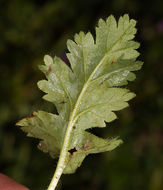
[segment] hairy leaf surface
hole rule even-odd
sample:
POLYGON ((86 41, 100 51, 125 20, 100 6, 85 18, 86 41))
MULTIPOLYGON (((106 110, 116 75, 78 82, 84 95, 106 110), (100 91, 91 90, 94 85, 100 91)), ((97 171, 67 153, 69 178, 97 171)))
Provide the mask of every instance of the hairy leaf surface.
POLYGON ((56 57, 53 60, 50 56, 46 55, 44 59, 45 64, 40 66, 41 71, 45 73, 46 79, 38 82, 38 87, 47 94, 42 97, 46 100, 53 103, 57 107, 58 115, 42 111, 34 112, 32 117, 28 117, 23 119, 17 123, 29 136, 42 139, 38 146, 43 152, 49 152, 52 157, 64 156, 64 173, 73 173, 81 164, 84 158, 89 154, 103 152, 112 150, 123 142, 118 138, 104 139, 96 136, 85 130, 95 127, 106 127, 106 122, 110 122, 116 119, 115 111, 121 110, 129 105, 126 103, 136 95, 122 86, 135 79, 135 74, 132 72, 138 70, 142 67, 142 62, 136 60, 139 54, 136 49, 139 47, 139 43, 133 41, 136 32, 135 25, 135 20, 129 19, 128 15, 123 15, 117 23, 113 16, 109 16, 106 21, 100 19, 96 31, 96 39, 94 39, 91 33, 87 33, 81 32, 75 35, 74 40, 68 40, 67 45, 69 52, 67 54, 71 67, 67 66, 60 58, 56 57))

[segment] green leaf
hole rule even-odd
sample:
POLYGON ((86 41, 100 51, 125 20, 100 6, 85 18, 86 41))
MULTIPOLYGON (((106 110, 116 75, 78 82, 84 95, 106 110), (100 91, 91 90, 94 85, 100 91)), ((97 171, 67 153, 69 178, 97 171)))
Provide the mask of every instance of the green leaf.
POLYGON ((81 164, 84 158, 89 154, 103 152, 112 150, 123 142, 119 138, 104 139, 96 136, 85 130, 94 127, 105 127, 107 123, 116 119, 115 111, 121 110, 129 105, 126 103, 136 95, 122 86, 135 79, 135 74, 132 72, 138 70, 142 67, 142 62, 136 60, 139 54, 136 49, 139 47, 139 43, 133 41, 136 32, 135 25, 135 20, 129 19, 128 15, 124 15, 123 17, 119 17, 118 24, 113 16, 109 16, 106 21, 100 19, 96 31, 96 39, 95 41, 91 33, 87 33, 81 32, 74 37, 74 41, 68 39, 67 44, 69 52, 67 56, 70 62, 71 68, 64 63, 60 58, 56 57, 53 60, 50 56, 46 55, 44 59, 45 65, 40 66, 41 71, 45 73, 46 79, 38 82, 38 87, 46 94, 42 97, 46 100, 53 103, 57 107, 58 115, 41 111, 35 112, 32 117, 24 118, 16 124, 22 126, 22 130, 26 132, 30 136, 41 139, 38 147, 45 152, 49 152, 52 157, 59 156, 58 168, 62 169, 64 173, 73 173, 81 164))

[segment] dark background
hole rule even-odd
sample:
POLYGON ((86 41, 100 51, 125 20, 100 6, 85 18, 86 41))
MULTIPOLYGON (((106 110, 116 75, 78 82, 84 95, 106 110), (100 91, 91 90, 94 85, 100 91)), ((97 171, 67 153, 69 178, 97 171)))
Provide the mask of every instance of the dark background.
POLYGON ((32 190, 44 190, 48 185, 55 169, 56 165, 56 160, 52 160, 49 155, 41 152, 35 147, 39 141, 28 137, 14 124, 20 119, 25 116, 29 115, 35 110, 42 109, 48 111, 53 111, 53 106, 40 98, 44 94, 38 90, 36 83, 45 76, 38 70, 38 65, 42 63, 44 54, 56 55, 65 58, 66 46, 66 42, 68 38, 72 39, 74 34, 81 30, 94 32, 94 27, 100 17, 105 18, 112 14, 117 18, 125 13, 129 13, 130 17, 138 21, 137 27, 138 31, 136 38, 141 43, 139 59, 145 62, 142 70, 137 73, 137 80, 127 86, 138 95, 130 103, 130 107, 122 111, 118 112, 119 119, 109 124, 109 128, 94 130, 99 135, 105 137, 119 135, 125 143, 112 152, 93 155, 88 156, 75 174, 62 176, 58 189, 67 190, 163 190, 163 79, 163 0, 157 0, 152 1, 142 0, 83 0, 79 1, 75 0, 9 0, 0 0, 0 111, 0 172, 1 172, 26 185, 32 190))

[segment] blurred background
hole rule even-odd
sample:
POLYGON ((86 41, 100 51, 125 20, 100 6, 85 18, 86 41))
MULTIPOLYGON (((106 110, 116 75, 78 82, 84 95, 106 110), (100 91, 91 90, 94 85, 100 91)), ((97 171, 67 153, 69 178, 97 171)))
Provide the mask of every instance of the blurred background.
POLYGON ((109 128, 93 130, 95 133, 104 137, 119 136, 124 140, 124 144, 113 151, 89 156, 85 159, 82 165, 75 174, 62 176, 58 189, 65 190, 69 189, 74 190, 163 190, 163 79, 163 0, 157 0, 152 1, 142 0, 60 0, 0 0, 0 106, 0 172, 5 174, 29 187, 32 190, 44 190, 48 185, 55 169, 56 165, 56 160, 52 160, 49 155, 41 152, 35 147, 39 141, 28 137, 14 124, 23 117, 29 115, 35 110, 40 109, 53 112, 54 106, 40 98, 44 94, 38 89, 36 84, 38 80, 44 78, 43 74, 38 70, 38 65, 43 63, 43 57, 46 53, 52 56, 56 55, 65 60, 66 44, 67 39, 73 39, 73 34, 82 30, 86 32, 90 31, 94 33, 94 28, 99 18, 105 18, 112 14, 117 18, 125 13, 129 13, 130 17, 138 21, 137 25, 138 31, 136 38, 141 43, 139 59, 145 62, 142 70, 137 73, 137 80, 127 86, 138 95, 130 103, 130 107, 117 113, 119 119, 109 124, 109 128))

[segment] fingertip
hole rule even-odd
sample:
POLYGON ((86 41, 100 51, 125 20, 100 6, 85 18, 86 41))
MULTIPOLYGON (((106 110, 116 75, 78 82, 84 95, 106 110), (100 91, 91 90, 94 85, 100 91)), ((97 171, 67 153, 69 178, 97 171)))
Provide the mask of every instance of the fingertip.
POLYGON ((21 184, 20 184, 14 180, 5 175, 1 173, 0 174, 0 190, 29 190, 28 188, 21 184))

